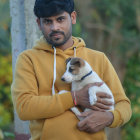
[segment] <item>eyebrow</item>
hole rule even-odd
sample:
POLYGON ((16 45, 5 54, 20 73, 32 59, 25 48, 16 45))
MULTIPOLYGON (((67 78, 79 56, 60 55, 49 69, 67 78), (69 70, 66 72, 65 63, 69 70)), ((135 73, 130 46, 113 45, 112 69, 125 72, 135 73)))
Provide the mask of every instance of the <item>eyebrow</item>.
MULTIPOLYGON (((57 19, 62 18, 66 18, 66 16, 65 15, 61 15, 56 18, 57 19)), ((49 17, 45 17, 45 18, 42 19, 44 20, 53 20, 49 17)))
POLYGON ((67 16, 60 16, 56 19, 61 18, 65 18, 67 16))
POLYGON ((49 18, 43 18, 43 20, 52 20, 49 18))

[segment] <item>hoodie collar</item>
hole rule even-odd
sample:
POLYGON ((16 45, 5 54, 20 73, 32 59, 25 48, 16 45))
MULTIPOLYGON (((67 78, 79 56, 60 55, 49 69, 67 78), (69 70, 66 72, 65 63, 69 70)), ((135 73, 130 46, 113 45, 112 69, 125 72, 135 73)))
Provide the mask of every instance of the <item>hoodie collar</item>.
MULTIPOLYGON (((38 42, 37 40, 35 47, 32 49, 44 50, 45 52, 45 50, 50 52, 54 54, 54 59, 53 74, 53 78, 52 91, 52 95, 55 95, 55 88, 54 84, 55 86, 56 76, 56 54, 60 52, 62 52, 62 50, 58 48, 55 48, 55 46, 52 46, 45 41, 47 40, 43 37, 42 36, 38 42)), ((66 52, 70 53, 71 50, 73 55, 74 52, 74 58, 76 55, 76 51, 81 48, 84 47, 85 47, 85 45, 84 41, 80 38, 72 37, 74 43, 73 44, 70 48, 67 48, 64 52, 63 50, 63 54, 65 52, 66 54, 66 52)))
MULTIPOLYGON (((45 38, 42 36, 41 37, 38 41, 37 40, 35 46, 32 48, 34 49, 48 51, 54 53, 54 49, 51 47, 53 46, 47 43, 45 38)), ((72 37, 74 43, 73 44, 70 48, 68 48, 65 50, 64 51, 56 47, 56 49, 57 53, 62 52, 69 52, 71 49, 73 51, 74 48, 76 48, 76 50, 80 48, 85 47, 85 41, 84 43, 83 39, 76 37, 72 37)))

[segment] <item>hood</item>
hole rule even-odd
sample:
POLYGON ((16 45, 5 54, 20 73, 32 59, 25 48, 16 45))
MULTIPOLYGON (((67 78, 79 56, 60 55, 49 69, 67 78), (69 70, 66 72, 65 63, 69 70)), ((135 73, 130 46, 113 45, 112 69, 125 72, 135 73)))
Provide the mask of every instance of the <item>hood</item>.
MULTIPOLYGON (((45 38, 42 36, 41 37, 38 41, 36 41, 35 47, 34 45, 33 49, 42 50, 54 53, 54 49, 51 47, 53 46, 47 43, 45 38)), ((73 54, 73 50, 75 47, 78 52, 78 49, 85 47, 85 41, 84 43, 83 39, 76 37, 72 37, 72 38, 74 42, 74 44, 69 48, 63 51, 63 52, 67 52, 70 53, 72 51, 73 54)), ((62 52, 61 48, 60 50, 59 48, 60 47, 56 47, 56 53, 62 52)))
POLYGON ((56 49, 54 45, 54 47, 46 42, 46 39, 42 36, 36 43, 35 47, 32 48, 34 49, 47 51, 54 54, 54 65, 53 70, 54 68, 53 73, 54 76, 53 77, 52 92, 52 96, 53 95, 55 94, 55 89, 56 73, 57 73, 56 70, 56 54, 60 54, 58 53, 65 54, 63 53, 70 55, 74 55, 74 57, 76 56, 76 52, 82 48, 86 46, 85 45, 84 41, 80 38, 72 37, 74 43, 73 44, 70 48, 67 48, 67 49, 63 51, 64 50, 59 49, 59 47, 56 47, 56 49))

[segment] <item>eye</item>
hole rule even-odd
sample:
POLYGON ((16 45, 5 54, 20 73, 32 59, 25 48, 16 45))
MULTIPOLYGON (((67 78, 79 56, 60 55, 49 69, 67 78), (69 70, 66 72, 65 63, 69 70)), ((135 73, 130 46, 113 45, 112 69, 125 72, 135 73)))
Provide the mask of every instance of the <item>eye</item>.
POLYGON ((53 22, 51 20, 47 19, 46 19, 42 22, 46 24, 51 24, 53 22))
POLYGON ((73 70, 70 66, 69 71, 69 72, 73 72, 73 70))
POLYGON ((63 22, 65 18, 64 17, 60 17, 56 20, 59 22, 63 22))

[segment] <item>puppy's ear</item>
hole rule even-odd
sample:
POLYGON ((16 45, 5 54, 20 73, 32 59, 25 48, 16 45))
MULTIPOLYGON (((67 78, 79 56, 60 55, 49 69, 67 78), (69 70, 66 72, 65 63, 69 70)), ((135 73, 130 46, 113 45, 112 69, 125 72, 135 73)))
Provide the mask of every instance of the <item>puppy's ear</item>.
POLYGON ((73 65, 80 67, 84 66, 85 64, 83 59, 77 57, 72 59, 70 64, 73 65))
POLYGON ((65 63, 67 64, 71 59, 72 58, 68 58, 68 60, 67 58, 65 63))

